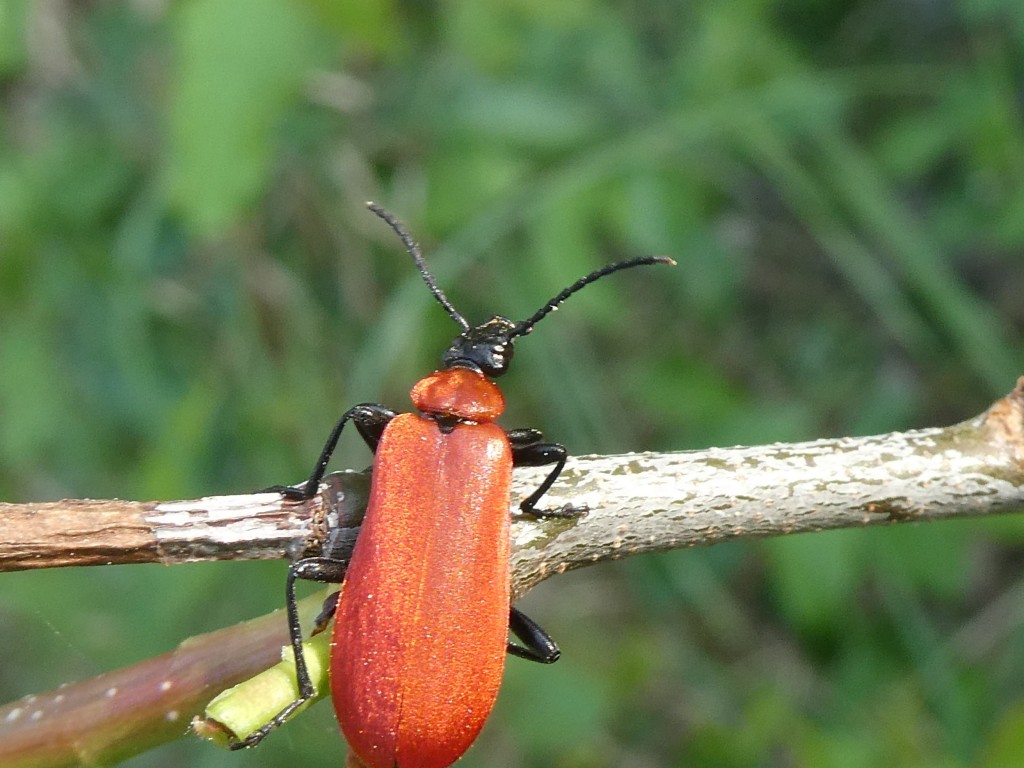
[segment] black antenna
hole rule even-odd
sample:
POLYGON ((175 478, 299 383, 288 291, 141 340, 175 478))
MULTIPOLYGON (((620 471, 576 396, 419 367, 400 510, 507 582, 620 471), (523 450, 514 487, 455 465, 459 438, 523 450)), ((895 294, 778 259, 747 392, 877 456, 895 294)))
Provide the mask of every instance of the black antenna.
POLYGON ((530 333, 535 325, 548 314, 553 311, 570 296, 589 284, 601 278, 618 271, 642 265, 663 264, 674 266, 676 262, 670 258, 662 256, 644 256, 607 265, 585 276, 563 290, 549 301, 531 317, 517 324, 509 337, 522 336, 530 333))
POLYGON ((433 295, 449 315, 464 331, 470 329, 470 324, 458 313, 437 284, 436 280, 427 267, 421 251, 418 245, 407 232, 399 221, 390 213, 372 201, 365 204, 375 214, 387 223, 400 238, 405 246, 408 253, 414 261, 421 276, 433 295))

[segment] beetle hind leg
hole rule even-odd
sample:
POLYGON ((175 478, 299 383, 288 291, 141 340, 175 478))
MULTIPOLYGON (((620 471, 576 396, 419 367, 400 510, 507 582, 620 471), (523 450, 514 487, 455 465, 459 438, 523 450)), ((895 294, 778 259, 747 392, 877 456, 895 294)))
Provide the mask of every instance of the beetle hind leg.
POLYGON ((541 626, 514 607, 510 607, 509 629, 523 644, 508 643, 506 649, 509 654, 535 662, 547 664, 553 663, 559 659, 561 652, 554 640, 541 626))

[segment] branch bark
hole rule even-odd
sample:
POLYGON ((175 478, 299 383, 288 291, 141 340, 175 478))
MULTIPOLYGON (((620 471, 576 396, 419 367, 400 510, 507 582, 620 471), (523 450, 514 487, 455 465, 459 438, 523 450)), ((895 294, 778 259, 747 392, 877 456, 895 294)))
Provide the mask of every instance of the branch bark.
MULTIPOLYGON (((573 458, 545 498, 548 505, 587 505, 589 513, 576 521, 536 520, 516 514, 518 501, 539 485, 546 468, 517 469, 512 495, 513 589, 519 595, 553 573, 627 555, 714 543, 727 539, 871 525, 986 515, 1024 510, 1024 376, 1014 390, 977 417, 956 425, 876 436, 659 454, 649 453, 573 458)), ((344 549, 354 541, 365 506, 369 481, 367 473, 341 472, 330 475, 317 496, 305 503, 286 502, 276 494, 229 495, 173 502, 140 502, 75 500, 38 504, 0 504, 0 570, 142 562, 178 563, 202 560, 290 558, 318 552, 330 533, 344 549)))

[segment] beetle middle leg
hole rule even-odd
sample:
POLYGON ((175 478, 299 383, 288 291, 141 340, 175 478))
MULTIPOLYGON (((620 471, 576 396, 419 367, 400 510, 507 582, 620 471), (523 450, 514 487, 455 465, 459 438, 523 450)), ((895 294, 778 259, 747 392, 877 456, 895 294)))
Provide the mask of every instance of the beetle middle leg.
POLYGON ((588 510, 584 507, 576 507, 569 505, 554 509, 538 509, 537 504, 541 497, 548 491, 564 468, 568 456, 566 448, 560 444, 543 442, 543 435, 538 429, 510 429, 507 434, 511 445, 513 466, 544 466, 554 464, 555 466, 536 490, 520 503, 521 512, 540 518, 567 518, 578 517, 588 510))
MULTIPOLYGON (((289 704, 265 725, 242 740, 231 744, 230 749, 237 750, 254 746, 262 741, 270 732, 284 723, 297 709, 314 696, 315 688, 310 677, 303 650, 303 637, 298 612, 295 590, 295 582, 300 579, 326 583, 339 583, 343 581, 348 562, 322 557, 312 557, 298 560, 289 567, 286 583, 286 608, 290 639, 294 655, 299 697, 289 704)), ((317 619, 317 628, 314 632, 322 631, 333 612, 327 605, 317 619)), ((332 597, 337 603, 337 592, 332 597)))

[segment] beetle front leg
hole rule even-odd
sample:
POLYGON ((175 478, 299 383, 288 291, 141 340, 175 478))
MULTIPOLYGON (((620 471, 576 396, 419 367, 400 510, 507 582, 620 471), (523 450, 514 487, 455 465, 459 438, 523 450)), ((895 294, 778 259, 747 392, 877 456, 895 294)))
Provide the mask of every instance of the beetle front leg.
POLYGON ((555 466, 536 490, 520 503, 521 512, 540 518, 567 518, 578 517, 587 511, 587 507, 576 507, 568 504, 560 508, 543 510, 537 509, 536 505, 542 496, 548 491, 564 468, 568 455, 564 446, 554 443, 544 443, 542 433, 534 429, 517 429, 508 431, 508 436, 512 450, 513 466, 543 466, 554 464, 555 466))
MULTIPOLYGON (((299 697, 289 704, 264 726, 251 734, 245 739, 229 745, 233 751, 254 746, 259 743, 273 730, 281 725, 301 706, 315 695, 315 689, 308 671, 303 650, 303 637, 298 612, 295 590, 295 581, 300 579, 328 583, 339 583, 343 581, 348 562, 327 558, 305 558, 290 565, 286 582, 286 610, 291 644, 294 656, 299 697)), ((318 631, 322 630, 321 622, 326 623, 324 611, 318 619, 318 631)))
POLYGON ((509 629, 525 646, 520 646, 513 643, 507 643, 507 653, 535 662, 548 664, 557 661, 560 656, 560 650, 555 642, 538 624, 514 607, 510 607, 509 629))
POLYGON ((330 434, 308 479, 300 486, 288 486, 278 485, 263 489, 263 492, 277 492, 289 499, 297 501, 308 500, 314 496, 324 476, 327 466, 339 440, 345 424, 350 420, 354 422, 357 430, 370 449, 374 452, 386 426, 395 417, 396 413, 381 405, 372 403, 363 403, 348 410, 337 423, 330 434))

